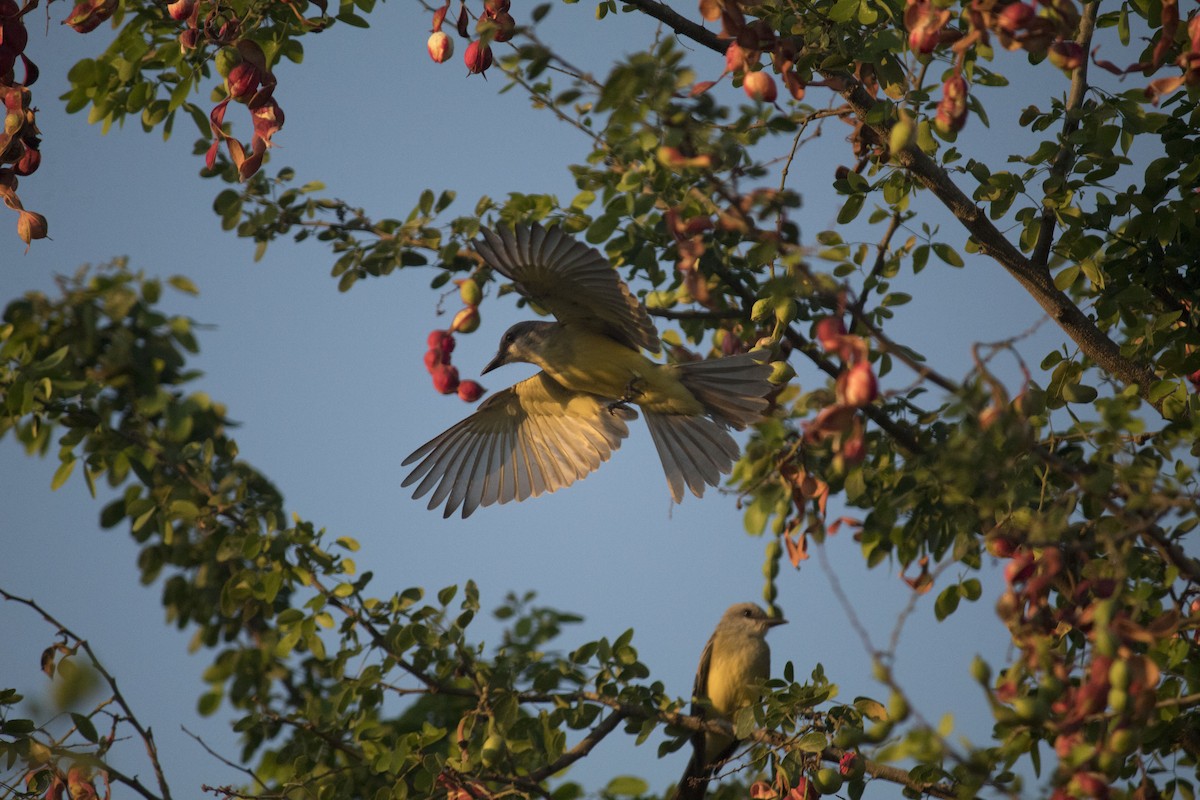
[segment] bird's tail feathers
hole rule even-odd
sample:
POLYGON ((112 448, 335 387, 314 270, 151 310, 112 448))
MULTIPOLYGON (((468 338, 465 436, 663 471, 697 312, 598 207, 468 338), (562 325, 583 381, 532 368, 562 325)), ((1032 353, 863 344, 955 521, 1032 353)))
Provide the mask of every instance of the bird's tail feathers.
POLYGON ((705 764, 700 763, 701 752, 694 752, 683 775, 676 787, 672 800, 702 800, 705 796, 710 777, 710 772, 705 764))
POLYGON ((738 745, 736 741, 731 741, 718 756, 707 763, 703 762, 705 750, 703 733, 697 734, 700 742, 697 746, 695 736, 693 740, 693 752, 686 769, 675 790, 671 800, 704 800, 709 782, 718 770, 734 756, 738 745))
POLYGON ((740 430, 760 419, 769 405, 766 397, 775 387, 767 380, 773 370, 767 362, 768 355, 765 350, 726 357, 678 364, 680 381, 704 406, 709 413, 734 428, 740 430))
POLYGON ((728 473, 739 454, 738 446, 722 424, 706 417, 655 413, 643 408, 644 415, 663 466, 674 502, 681 503, 685 486, 697 497, 703 496, 706 485, 719 486, 721 475, 728 473))

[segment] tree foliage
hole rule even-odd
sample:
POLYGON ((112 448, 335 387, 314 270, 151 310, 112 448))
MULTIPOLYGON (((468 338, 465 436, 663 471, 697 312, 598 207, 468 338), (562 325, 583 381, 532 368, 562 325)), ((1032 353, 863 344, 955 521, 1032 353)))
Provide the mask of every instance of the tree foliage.
MULTIPOLYGON (((1056 797, 1192 798, 1200 753, 1200 563, 1187 550, 1197 519, 1200 251, 1200 14, 1171 1, 979 0, 703 0, 691 17, 653 0, 601 1, 597 16, 632 13, 663 30, 651 48, 617 60, 601 81, 580 70, 537 33, 551 5, 510 9, 506 1, 428 11, 465 38, 469 69, 495 76, 586 138, 592 151, 570 169, 579 193, 566 205, 547 195, 514 195, 449 216, 456 194, 427 191, 404 218, 374 214, 268 163, 272 136, 285 136, 272 66, 302 59, 304 37, 337 22, 367 28, 374 0, 319 2, 84 0, 67 19, 80 32, 112 19, 118 33, 104 52, 73 67, 66 106, 108 126, 131 117, 168 134, 180 115, 195 119, 224 227, 266 249, 287 238, 327 247, 339 290, 413 266, 434 268, 433 289, 460 281, 465 312, 447 335, 468 334, 495 277, 468 247, 483 222, 551 221, 601 248, 664 324, 676 359, 771 347, 780 386, 772 416, 757 426, 733 475, 751 534, 768 533, 768 601, 785 555, 798 565, 811 541, 851 528, 869 566, 898 561, 916 592, 935 590, 938 620, 982 595, 980 568, 990 558, 1005 564, 998 614, 1015 644, 1008 664, 962 663, 983 688, 994 739, 968 746, 912 712, 885 652, 876 653, 875 672, 888 698, 843 702, 819 666, 810 677, 781 674, 762 705, 733 722, 749 746, 755 797, 841 791, 856 799, 871 778, 942 798, 1028 792, 1033 771, 1056 797), (887 330, 907 291, 971 260, 971 269, 1006 269, 1069 342, 1029 369, 1015 340, 976 347, 973 371, 955 381, 887 330), (792 168, 824 125, 851 130, 833 186, 844 200, 833 228, 807 235, 793 219, 803 193, 792 168), (1009 152, 977 147, 989 105, 1026 104, 1009 152), (829 380, 804 392, 789 380, 800 362, 816 366, 829 380), (1016 355, 1024 379, 1007 387, 992 365, 1000 353, 1016 355), (1038 77, 1063 70, 1071 79, 1065 96, 1048 91, 1038 77), (854 518, 829 519, 827 501, 839 496, 854 518), (216 88, 212 108, 196 104, 194 90, 216 88)), ((0 330, 1 428, 34 455, 57 454, 56 487, 75 475, 122 490, 99 514, 103 526, 129 528, 144 581, 161 581, 168 617, 213 653, 200 708, 234 708, 248 780, 218 794, 261 797, 580 796, 585 787, 551 778, 617 730, 640 740, 665 726, 664 754, 701 726, 640 662, 628 631, 561 653, 554 637, 575 618, 516 596, 496 613, 509 624, 503 644, 486 652, 470 630, 480 606, 474 584, 380 596, 352 559, 356 543, 284 514, 281 492, 240 458, 221 403, 189 388, 192 323, 157 310, 164 283, 117 264, 61 281, 61 298, 32 293, 7 305, 0 330)), ((115 738, 134 734, 157 751, 112 677, 64 620, 42 662, 50 674, 73 658, 93 661, 114 700, 59 731, 18 717, 16 691, 0 693, 0 743, 12 793, 84 797, 116 784, 150 799, 171 796, 165 775, 147 784, 106 757, 115 738)), ((30 74, 15 80, 26 7, 0 3, 0 82, 8 106, 0 187, 16 209, 16 178, 36 171, 30 74)), ((620 778, 601 794, 645 795, 644 783, 620 778)), ((47 224, 23 212, 18 226, 27 243, 47 224)), ((430 55, 444 61, 447 39, 435 40, 430 55)))

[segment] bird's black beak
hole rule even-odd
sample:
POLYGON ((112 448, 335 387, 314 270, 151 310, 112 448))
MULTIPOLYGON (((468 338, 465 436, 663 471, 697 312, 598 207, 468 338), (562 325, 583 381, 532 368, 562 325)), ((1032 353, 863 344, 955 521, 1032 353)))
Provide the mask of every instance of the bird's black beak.
POLYGON ((498 367, 507 363, 506 358, 506 354, 502 349, 494 357, 481 371, 481 375, 489 372, 498 367))
POLYGON ((768 627, 774 627, 786 624, 789 622, 785 619, 780 617, 778 618, 769 618, 765 621, 768 627))

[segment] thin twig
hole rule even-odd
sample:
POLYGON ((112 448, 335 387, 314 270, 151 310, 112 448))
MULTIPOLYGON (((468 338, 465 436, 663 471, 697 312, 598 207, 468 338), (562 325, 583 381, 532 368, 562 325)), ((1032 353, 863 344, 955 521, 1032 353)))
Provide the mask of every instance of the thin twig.
MULTIPOLYGON (((116 680, 107 670, 98 658, 88 642, 80 637, 45 610, 34 600, 15 596, 0 587, 0 597, 26 606, 41 615, 43 619, 56 627, 60 633, 73 641, 86 652, 93 668, 102 676, 108 685, 115 701, 124 713, 127 720, 143 741, 159 786, 162 800, 170 800, 171 795, 158 755, 151 728, 142 726, 118 687, 116 680)), ((156 796, 151 793, 135 778, 130 778, 106 766, 106 769, 143 796, 151 800, 156 800, 156 796)))

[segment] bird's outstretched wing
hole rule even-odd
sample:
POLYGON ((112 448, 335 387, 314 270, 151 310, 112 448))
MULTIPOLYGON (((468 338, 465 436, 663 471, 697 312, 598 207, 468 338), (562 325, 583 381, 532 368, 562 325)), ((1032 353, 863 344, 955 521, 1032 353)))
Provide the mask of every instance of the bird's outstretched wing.
POLYGON ((443 516, 449 518, 461 506, 464 519, 478 507, 523 500, 565 487, 596 470, 628 435, 626 420, 636 418, 636 412, 620 407, 614 408, 602 397, 569 391, 542 372, 486 399, 476 412, 439 435, 405 458, 404 466, 420 461, 402 483, 406 487, 418 482, 414 499, 433 491, 427 508, 432 509, 445 502, 443 516))
POLYGON ((657 353, 661 347, 656 330, 645 309, 633 295, 607 259, 597 250, 577 241, 558 228, 547 228, 534 224, 517 226, 511 231, 501 226, 495 231, 482 229, 483 239, 475 244, 476 250, 491 267, 514 282, 518 290, 561 321, 591 327, 635 349, 642 348, 657 353))

